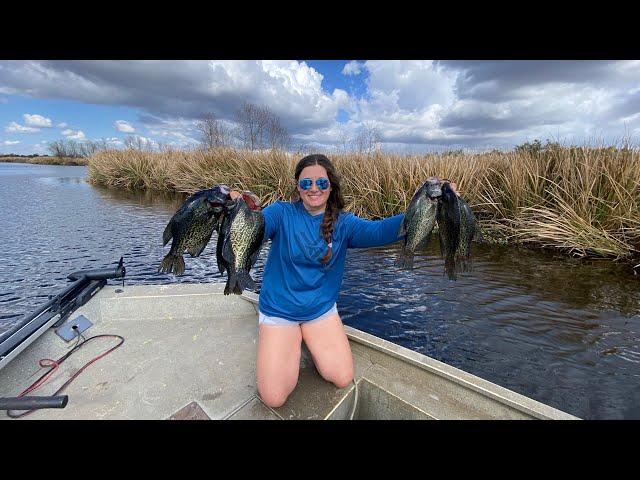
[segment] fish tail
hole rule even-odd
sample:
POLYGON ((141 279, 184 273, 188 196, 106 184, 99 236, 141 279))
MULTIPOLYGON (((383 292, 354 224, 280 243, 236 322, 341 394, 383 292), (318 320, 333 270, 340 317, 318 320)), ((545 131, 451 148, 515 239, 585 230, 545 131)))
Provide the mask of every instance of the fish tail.
POLYGON ((394 263, 395 266, 401 269, 409 269, 413 268, 414 264, 414 253, 409 249, 403 246, 399 255, 396 259, 394 263))
POLYGON ((451 281, 452 280, 456 280, 457 278, 456 265, 455 257, 450 255, 447 255, 445 259, 445 273, 451 281))
POLYGON ((238 279, 238 275, 234 268, 228 269, 228 278, 225 287, 224 291, 224 295, 229 295, 233 292, 235 294, 241 294, 242 292, 241 286, 239 284, 238 279))
POLYGON ((169 253, 164 258, 161 262, 158 268, 157 272, 169 273, 173 272, 177 275, 182 275, 185 271, 185 265, 184 258, 180 255, 176 255, 169 253))
POLYGON ((455 261, 455 268, 457 272, 471 272, 473 269, 472 260, 470 256, 458 256, 455 261))
POLYGON ((240 289, 239 293, 234 290, 234 293, 241 294, 244 289, 249 289, 256 290, 257 286, 255 282, 247 270, 239 270, 237 280, 237 285, 240 289))

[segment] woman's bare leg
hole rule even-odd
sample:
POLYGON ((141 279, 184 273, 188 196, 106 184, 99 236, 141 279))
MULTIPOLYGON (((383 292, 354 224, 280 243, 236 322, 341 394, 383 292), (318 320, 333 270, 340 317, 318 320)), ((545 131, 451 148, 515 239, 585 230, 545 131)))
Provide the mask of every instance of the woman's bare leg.
POLYGON ((263 402, 270 407, 274 408, 281 407, 297 384, 300 366, 302 334, 299 326, 287 326, 259 325, 258 351, 256 371, 258 392, 263 402))
POLYGON ((316 322, 301 324, 302 336, 311 354, 316 367, 323 378, 331 382, 339 388, 345 388, 352 382, 354 373, 352 352, 340 317, 336 314, 316 322))

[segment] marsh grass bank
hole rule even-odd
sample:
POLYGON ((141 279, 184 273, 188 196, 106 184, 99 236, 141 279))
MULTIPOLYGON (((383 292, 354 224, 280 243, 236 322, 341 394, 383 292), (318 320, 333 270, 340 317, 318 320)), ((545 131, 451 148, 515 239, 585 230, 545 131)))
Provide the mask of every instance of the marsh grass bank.
POLYGON ((40 156, 36 157, 26 156, 0 156, 0 162, 17 163, 24 163, 48 165, 86 166, 88 163, 88 159, 84 157, 64 157, 40 156))
MULTIPOLYGON (((371 156, 352 154, 328 154, 343 177, 341 181, 347 210, 368 219, 378 219, 405 212, 414 192, 428 176, 436 175, 456 181, 459 192, 473 208, 488 240, 554 250, 573 257, 610 259, 627 264, 637 272, 640 267, 640 166, 638 150, 612 147, 572 147, 552 146, 541 151, 492 152, 479 154, 445 153, 411 156, 379 153, 371 156)), ((189 194, 219 183, 255 192, 267 205, 278 199, 290 200, 294 194, 293 170, 301 155, 281 151, 259 152, 231 149, 151 152, 132 149, 101 151, 88 158, 88 182, 114 188, 159 190, 189 194)))

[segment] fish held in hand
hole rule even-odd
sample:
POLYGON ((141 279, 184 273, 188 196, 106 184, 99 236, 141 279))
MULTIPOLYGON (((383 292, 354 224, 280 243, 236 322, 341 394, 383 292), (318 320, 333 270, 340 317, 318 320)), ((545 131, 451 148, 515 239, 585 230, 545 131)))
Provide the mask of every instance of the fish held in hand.
POLYGON ((445 272, 450 279, 455 280, 458 272, 467 272, 471 270, 471 242, 475 240, 480 241, 482 237, 476 218, 468 203, 451 188, 448 181, 442 183, 442 194, 438 201, 437 219, 439 230, 440 249, 445 262, 445 272))
POLYGON ((394 264, 401 269, 408 269, 413 268, 415 252, 425 248, 429 241, 436 221, 438 201, 438 198, 442 193, 440 181, 435 177, 429 177, 425 182, 415 193, 406 212, 398 233, 400 235, 405 235, 404 243, 400 253, 394 264))
POLYGON ((221 184, 211 188, 199 191, 189 196, 169 221, 163 233, 163 247, 172 239, 171 249, 161 262, 157 272, 183 274, 185 270, 185 264, 183 256, 186 250, 193 257, 198 257, 203 251, 210 240, 214 230, 219 230, 219 221, 222 214, 224 204, 229 200, 230 189, 227 185, 221 184))
POLYGON ((458 246, 455 252, 455 272, 468 272, 472 270, 471 255, 471 244, 473 240, 478 241, 482 241, 482 234, 476 218, 471 208, 465 200, 459 197, 458 200, 460 215, 460 235, 458 246))
POLYGON ((437 219, 439 231, 439 240, 441 253, 445 260, 445 272, 451 279, 455 279, 455 256, 460 239, 460 213, 459 198, 448 182, 443 182, 442 187, 442 194, 438 201, 437 215, 437 219))
POLYGON ((226 269, 228 277, 224 292, 225 296, 231 293, 239 295, 246 289, 257 289, 256 285, 249 272, 257 260, 264 238, 265 222, 261 209, 261 203, 257 196, 251 192, 245 190, 236 200, 227 202, 224 207, 224 216, 218 236, 218 243, 216 249, 218 268, 222 274, 226 269))

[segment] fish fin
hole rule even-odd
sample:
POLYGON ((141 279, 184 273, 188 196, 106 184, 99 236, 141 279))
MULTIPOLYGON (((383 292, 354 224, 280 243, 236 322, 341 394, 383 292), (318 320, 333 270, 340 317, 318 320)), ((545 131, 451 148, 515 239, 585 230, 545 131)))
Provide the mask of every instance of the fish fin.
POLYGON ((458 256, 455 260, 455 268, 457 272, 470 272, 473 270, 473 266, 472 261, 470 256, 458 256))
POLYGON ((225 274, 224 273, 226 269, 223 263, 222 262, 218 262, 217 266, 218 266, 219 271, 221 275, 221 276, 225 274))
MULTIPOLYGON (((244 270, 239 270, 237 277, 237 287, 241 287, 241 294, 243 289, 248 289, 257 290, 257 285, 253 279, 250 275, 248 271, 244 270)), ((234 291, 235 294, 235 288, 234 291)))
POLYGON ((260 253, 261 248, 263 243, 261 242, 260 244, 251 256, 250 255, 249 262, 249 268, 253 267, 255 264, 260 253))
POLYGON ((211 238, 213 231, 212 229, 212 231, 209 235, 201 244, 194 247, 188 248, 187 251, 191 256, 192 257, 197 257, 201 254, 208 244, 211 238))
POLYGON ((431 231, 429 231, 421 241, 417 244, 416 249, 416 250, 425 249, 431 237, 431 231))
POLYGON ((446 251, 447 248, 445 243, 444 236, 443 238, 444 233, 440 231, 438 235, 439 237, 440 253, 442 258, 445 258, 447 252, 446 251))
POLYGON ((402 247, 401 253, 396 259, 394 263, 395 266, 401 269, 409 269, 413 268, 414 264, 414 253, 406 247, 402 247))
POLYGON ((221 250, 221 254, 223 259, 230 264, 235 264, 235 255, 233 251, 230 238, 228 236, 223 238, 223 242, 221 250))
POLYGON ((185 271, 185 265, 184 258, 180 255, 174 255, 170 253, 165 256, 158 268, 157 272, 168 273, 174 272, 177 275, 182 275, 185 271))
POLYGON ((456 264, 455 259, 453 256, 447 256, 445 259, 445 273, 451 281, 452 280, 457 280, 456 268, 456 264))
POLYGON ((484 236, 481 229, 479 225, 476 225, 475 231, 472 239, 478 243, 483 243, 484 241, 484 236))
POLYGON ((217 235, 216 250, 216 260, 219 272, 222 275, 226 269, 225 264, 225 260, 223 257, 222 252, 224 240, 224 234, 220 230, 217 235))
POLYGON ((167 225, 163 233, 163 246, 164 246, 170 241, 173 236, 173 226, 175 222, 176 221, 172 218, 167 225))
POLYGON ((224 295, 229 295, 232 291, 234 294, 239 287, 238 283, 238 275, 234 268, 230 267, 228 270, 228 277, 224 291, 224 295))

